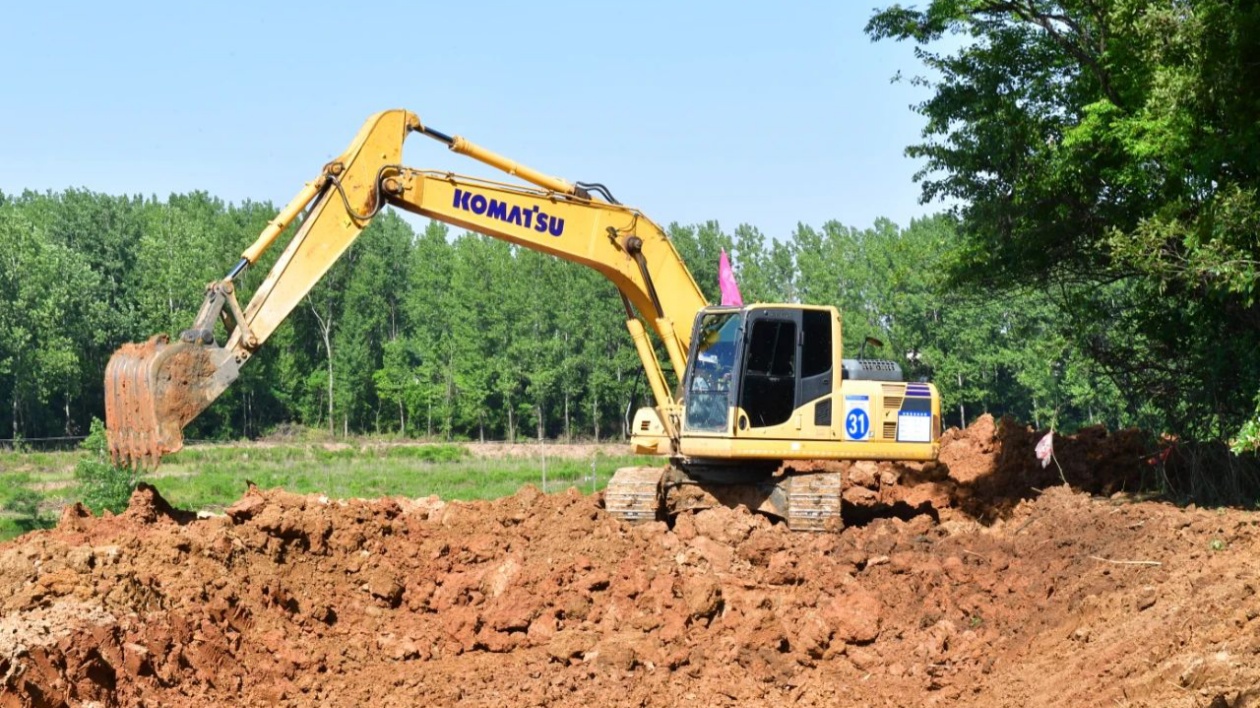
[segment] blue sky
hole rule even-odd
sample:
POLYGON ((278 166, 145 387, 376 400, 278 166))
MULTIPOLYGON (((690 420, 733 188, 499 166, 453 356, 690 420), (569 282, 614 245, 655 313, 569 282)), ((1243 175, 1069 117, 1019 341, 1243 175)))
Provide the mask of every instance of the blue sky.
MULTIPOLYGON (((72 2, 17 2, 6 8, 5 75, 0 101, 0 192, 81 187, 106 193, 158 195, 201 189, 233 202, 248 199, 285 202, 330 159, 342 151, 367 115, 384 108, 407 107, 438 131, 460 135, 552 175, 607 184, 616 196, 661 223, 718 220, 727 231, 744 222, 782 239, 800 222, 817 226, 830 219, 863 228, 882 215, 902 224, 941 207, 918 204, 917 164, 902 153, 919 135, 924 120, 908 107, 926 97, 928 90, 890 81, 895 72, 918 73, 910 45, 871 43, 862 31, 874 5, 840 2, 400 2, 72 2)), ((405 161, 411 166, 486 175, 484 168, 416 135, 409 141, 405 161)))

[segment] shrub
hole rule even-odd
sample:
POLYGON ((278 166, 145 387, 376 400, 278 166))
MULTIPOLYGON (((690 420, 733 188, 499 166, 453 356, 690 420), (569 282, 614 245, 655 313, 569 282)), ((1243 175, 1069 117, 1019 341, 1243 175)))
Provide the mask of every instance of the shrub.
POLYGON ((106 508, 114 513, 120 513, 127 506, 130 496, 138 484, 141 471, 115 464, 109 459, 104 423, 94 417, 88 437, 80 444, 87 454, 77 462, 74 475, 80 486, 80 492, 83 503, 98 514, 106 508))
POLYGON ((41 493, 24 485, 30 480, 22 480, 21 484, 10 491, 3 503, 4 510, 18 515, 15 524, 16 528, 23 532, 41 528, 47 528, 51 526, 51 519, 45 519, 41 513, 41 506, 44 500, 41 493))

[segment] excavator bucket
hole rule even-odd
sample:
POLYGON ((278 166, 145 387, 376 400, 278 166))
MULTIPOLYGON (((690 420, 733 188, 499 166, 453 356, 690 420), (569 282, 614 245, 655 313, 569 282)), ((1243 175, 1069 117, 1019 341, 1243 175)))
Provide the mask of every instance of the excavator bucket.
POLYGON ((156 467, 163 456, 183 448, 183 428, 207 407, 239 374, 238 363, 228 351, 218 346, 184 342, 170 343, 167 335, 158 335, 142 344, 126 343, 113 354, 106 368, 105 387, 107 436, 111 457, 115 463, 136 467, 156 467))

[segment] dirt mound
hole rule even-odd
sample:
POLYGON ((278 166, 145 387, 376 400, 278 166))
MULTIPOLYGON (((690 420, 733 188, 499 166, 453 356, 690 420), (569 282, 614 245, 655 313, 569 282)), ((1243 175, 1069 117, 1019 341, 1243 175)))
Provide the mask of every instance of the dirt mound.
POLYGON ((862 466, 854 476, 886 503, 899 493, 909 508, 918 494, 935 512, 876 518, 834 534, 796 534, 742 510, 712 509, 666 523, 629 527, 602 514, 600 497, 525 489, 508 499, 471 503, 395 499, 346 501, 252 489, 221 517, 191 520, 169 509, 152 488, 139 490, 127 513, 101 519, 68 510, 58 528, 0 546, 0 706, 159 705, 615 705, 1113 705, 1182 706, 1247 704, 1260 682, 1260 540, 1254 515, 1102 499, 1057 486, 1037 495, 1000 470, 1017 463, 996 424, 951 439, 976 448, 956 459, 958 479, 944 465, 899 469, 862 466), (963 504, 988 489, 1010 505, 997 514, 975 515, 963 504))
POLYGON ((1149 473, 1151 460, 1140 431, 1126 430, 1111 434, 1102 426, 1089 427, 1069 436, 1054 434, 1055 461, 1044 467, 1034 454, 1036 444, 1046 433, 1004 418, 997 422, 987 413, 966 429, 950 429, 943 434, 939 463, 860 462, 788 464, 797 469, 840 469, 844 474, 844 515, 847 524, 861 524, 877 518, 893 517, 908 519, 920 514, 938 518, 941 510, 954 507, 985 523, 1008 516, 1020 502, 1035 497, 1040 491, 1066 481, 1073 489, 1103 496, 1139 489, 1143 473, 1149 473))

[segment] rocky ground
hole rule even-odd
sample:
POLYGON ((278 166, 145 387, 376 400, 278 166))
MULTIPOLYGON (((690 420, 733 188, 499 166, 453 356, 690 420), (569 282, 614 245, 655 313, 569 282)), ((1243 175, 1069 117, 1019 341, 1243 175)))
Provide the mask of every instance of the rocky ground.
POLYGON ((427 499, 339 500, 251 489, 221 517, 203 519, 169 508, 153 488, 140 489, 123 515, 97 519, 72 506, 56 528, 0 545, 0 706, 380 705, 649 706, 697 705, 1260 706, 1260 517, 1249 511, 1184 508, 1127 495, 1151 469, 1137 435, 1090 430, 1055 441, 1067 486, 1055 465, 1043 470, 1033 459, 1034 432, 987 419, 946 436, 939 465, 847 465, 846 529, 835 534, 796 534, 742 510, 710 509, 666 523, 631 528, 602 514, 600 497, 525 489, 510 498, 470 504, 427 499))

